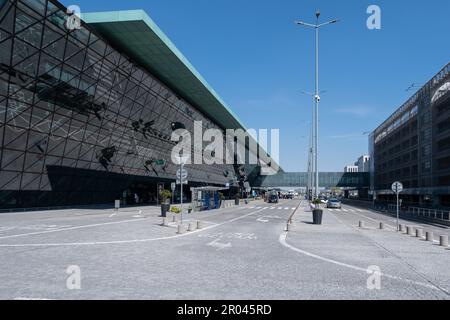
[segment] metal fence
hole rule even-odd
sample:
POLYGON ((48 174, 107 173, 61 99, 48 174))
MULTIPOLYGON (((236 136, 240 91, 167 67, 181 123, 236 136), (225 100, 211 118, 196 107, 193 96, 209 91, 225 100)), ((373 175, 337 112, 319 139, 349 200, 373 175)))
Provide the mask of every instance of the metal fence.
POLYGON ((450 212, 441 210, 433 209, 422 208, 414 207, 410 207, 408 212, 419 217, 425 217, 438 220, 446 221, 450 221, 450 212))
MULTIPOLYGON (((424 208, 414 207, 410 207, 406 208, 402 207, 400 211, 401 211, 402 214, 407 214, 418 217, 423 217, 436 220, 442 221, 446 221, 446 222, 450 221, 450 211, 441 210, 437 209, 424 208)), ((388 211, 392 213, 395 213, 398 207, 394 204, 389 204, 388 207, 388 211)))

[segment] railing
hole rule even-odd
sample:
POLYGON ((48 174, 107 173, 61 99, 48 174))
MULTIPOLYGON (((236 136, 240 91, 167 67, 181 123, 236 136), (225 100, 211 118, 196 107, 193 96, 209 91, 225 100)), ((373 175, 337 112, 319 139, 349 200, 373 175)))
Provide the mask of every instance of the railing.
POLYGON ((410 207, 408 211, 414 215, 421 217, 425 217, 438 220, 446 221, 450 221, 450 212, 448 211, 433 209, 422 208, 414 207, 410 207))

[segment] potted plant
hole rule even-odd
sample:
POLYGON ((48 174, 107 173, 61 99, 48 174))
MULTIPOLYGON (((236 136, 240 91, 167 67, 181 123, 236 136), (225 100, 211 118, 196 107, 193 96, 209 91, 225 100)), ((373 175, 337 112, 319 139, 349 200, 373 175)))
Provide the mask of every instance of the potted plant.
POLYGON ((323 210, 321 209, 320 208, 320 204, 322 203, 320 199, 316 199, 312 201, 312 204, 314 204, 313 215, 313 224, 317 225, 321 225, 322 223, 323 210))
POLYGON ((159 195, 160 196, 161 204, 161 215, 162 217, 166 217, 167 213, 170 209, 170 199, 172 194, 171 193, 169 190, 162 190, 159 195))

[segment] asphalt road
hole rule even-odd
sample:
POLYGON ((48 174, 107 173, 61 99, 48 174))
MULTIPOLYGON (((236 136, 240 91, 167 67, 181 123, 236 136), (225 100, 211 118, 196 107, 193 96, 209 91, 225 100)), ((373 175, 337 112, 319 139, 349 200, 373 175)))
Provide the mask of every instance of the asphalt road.
POLYGON ((295 215, 289 233, 285 232, 287 220, 299 204, 300 200, 283 200, 278 204, 267 204, 260 201, 241 207, 185 216, 184 230, 190 222, 194 230, 197 220, 201 221, 202 229, 177 235, 177 223, 171 223, 166 227, 161 226, 155 210, 145 210, 141 214, 131 211, 113 215, 106 211, 65 211, 61 214, 50 213, 29 213, 0 215, 0 298, 5 299, 250 299, 254 300, 283 299, 449 299, 450 282, 448 272, 450 250, 413 239, 409 239, 388 230, 383 233, 369 227, 362 231, 353 227, 362 214, 374 219, 369 212, 358 211, 345 213, 326 211, 323 226, 311 226, 311 215, 304 202, 295 215), (369 289, 367 268, 374 265, 381 266, 381 289, 369 289), (80 271, 79 281, 66 271, 69 266, 77 266, 68 271, 80 271))

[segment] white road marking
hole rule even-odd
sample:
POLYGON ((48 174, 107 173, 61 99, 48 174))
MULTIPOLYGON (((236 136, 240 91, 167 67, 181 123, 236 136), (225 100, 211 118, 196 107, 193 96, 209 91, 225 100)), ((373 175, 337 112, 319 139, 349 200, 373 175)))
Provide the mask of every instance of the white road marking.
POLYGON ((266 223, 270 221, 266 219, 262 219, 265 217, 260 217, 262 218, 258 218, 257 221, 260 222, 266 223))
POLYGON ((217 239, 207 244, 209 246, 217 248, 218 251, 221 250, 232 247, 231 243, 221 243, 219 242, 220 238, 217 239))
MULTIPOLYGON (((287 232, 283 232, 279 238, 279 242, 284 246, 294 251, 307 256, 313 258, 326 262, 358 271, 362 272, 367 274, 367 268, 364 268, 349 264, 341 262, 331 259, 320 256, 301 249, 295 247, 287 243, 286 238, 287 240, 287 232)), ((437 286, 408 279, 404 279, 400 277, 382 273, 381 276, 395 280, 402 281, 421 286, 429 288, 436 290, 443 291, 448 294, 450 293, 446 289, 438 287, 437 286)))
POLYGON ((349 211, 346 209, 342 209, 342 211, 347 212, 349 211))
POLYGON ((79 229, 109 225, 119 224, 123 223, 136 222, 146 220, 144 219, 133 219, 131 220, 127 220, 112 222, 103 223, 88 225, 87 225, 65 228, 37 232, 20 234, 5 236, 0 237, 0 240, 5 239, 21 237, 36 235, 52 233, 79 229))
MULTIPOLYGON (((12 244, 0 244, 0 247, 5 248, 11 248, 34 247, 47 247, 70 246, 77 246, 100 245, 115 245, 137 243, 143 243, 156 241, 167 240, 175 239, 193 235, 227 224, 243 219, 256 214, 263 210, 258 210, 226 221, 224 222, 209 226, 202 229, 193 231, 189 233, 180 234, 180 235, 171 236, 155 238, 139 239, 128 240, 106 241, 85 242, 65 243, 46 243, 12 244)), ((139 221, 135 219, 134 221, 139 221)))

